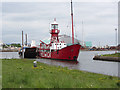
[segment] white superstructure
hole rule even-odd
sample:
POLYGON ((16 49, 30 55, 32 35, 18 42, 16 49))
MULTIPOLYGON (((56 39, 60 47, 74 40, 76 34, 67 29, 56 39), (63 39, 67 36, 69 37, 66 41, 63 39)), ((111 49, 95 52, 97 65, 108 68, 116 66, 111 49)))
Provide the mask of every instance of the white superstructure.
POLYGON ((58 43, 52 43, 52 47, 51 45, 50 50, 59 50, 68 46, 67 45, 66 43, 60 43, 62 42, 58 43))
POLYGON ((32 40, 31 47, 36 47, 36 44, 35 40, 32 40))

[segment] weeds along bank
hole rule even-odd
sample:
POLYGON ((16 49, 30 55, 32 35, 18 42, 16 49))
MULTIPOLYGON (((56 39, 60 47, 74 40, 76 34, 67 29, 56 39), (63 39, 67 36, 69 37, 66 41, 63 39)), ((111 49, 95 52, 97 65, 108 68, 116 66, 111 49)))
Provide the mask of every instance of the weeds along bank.
POLYGON ((33 61, 31 60, 23 59, 3 59, 2 62, 2 87, 5 88, 118 88, 120 83, 120 82, 117 77, 115 77, 99 74, 92 73, 76 70, 71 70, 66 67, 63 68, 63 67, 52 66, 38 62, 36 68, 33 67, 33 61))
POLYGON ((0 90, 2 89, 2 60, 0 60, 0 90))
POLYGON ((104 56, 115 57, 120 57, 120 53, 116 53, 114 54, 106 54, 101 56, 104 56))

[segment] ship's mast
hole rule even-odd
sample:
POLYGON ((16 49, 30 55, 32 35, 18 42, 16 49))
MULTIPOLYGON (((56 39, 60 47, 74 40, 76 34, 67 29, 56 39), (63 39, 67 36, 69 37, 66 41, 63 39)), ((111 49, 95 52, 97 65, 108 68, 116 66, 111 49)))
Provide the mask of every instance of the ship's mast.
POLYGON ((73 20, 73 11, 72 4, 72 0, 71 1, 71 13, 72 25, 72 44, 74 44, 74 33, 73 20))

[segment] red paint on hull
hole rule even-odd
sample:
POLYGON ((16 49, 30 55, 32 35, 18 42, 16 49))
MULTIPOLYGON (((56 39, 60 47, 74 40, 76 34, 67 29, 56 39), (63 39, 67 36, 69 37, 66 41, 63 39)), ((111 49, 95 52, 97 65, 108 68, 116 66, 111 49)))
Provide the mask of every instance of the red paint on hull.
POLYGON ((81 45, 75 44, 77 45, 74 45, 68 46, 60 50, 54 51, 48 54, 50 54, 49 58, 47 55, 44 54, 43 56, 43 53, 40 53, 40 58, 44 58, 53 59, 66 60, 72 61, 73 60, 77 60, 79 52, 81 45))

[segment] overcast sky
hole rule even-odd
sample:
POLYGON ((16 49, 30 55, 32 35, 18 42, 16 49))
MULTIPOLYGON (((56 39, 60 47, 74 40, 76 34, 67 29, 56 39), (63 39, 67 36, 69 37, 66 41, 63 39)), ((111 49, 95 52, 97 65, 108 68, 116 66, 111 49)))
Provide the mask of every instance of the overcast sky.
MULTIPOLYGON (((55 17, 59 24, 60 34, 66 34, 71 36, 71 25, 70 6, 70 2, 3 2, 2 5, 2 38, 4 43, 9 43, 16 42, 21 43, 21 31, 23 30, 25 35, 27 32, 28 36, 28 41, 31 42, 31 40, 35 40, 38 44, 39 42, 39 40, 44 40, 50 38, 49 29, 50 31, 50 23, 52 23, 55 17)), ((73 2, 74 21, 75 35, 77 39, 82 40, 82 28, 83 26, 84 34, 84 40, 86 41, 90 41, 94 44, 92 45, 98 46, 100 41, 100 45, 115 45, 115 28, 118 28, 118 3, 116 2, 73 2), (84 24, 83 25, 82 27, 82 20, 84 24)))

